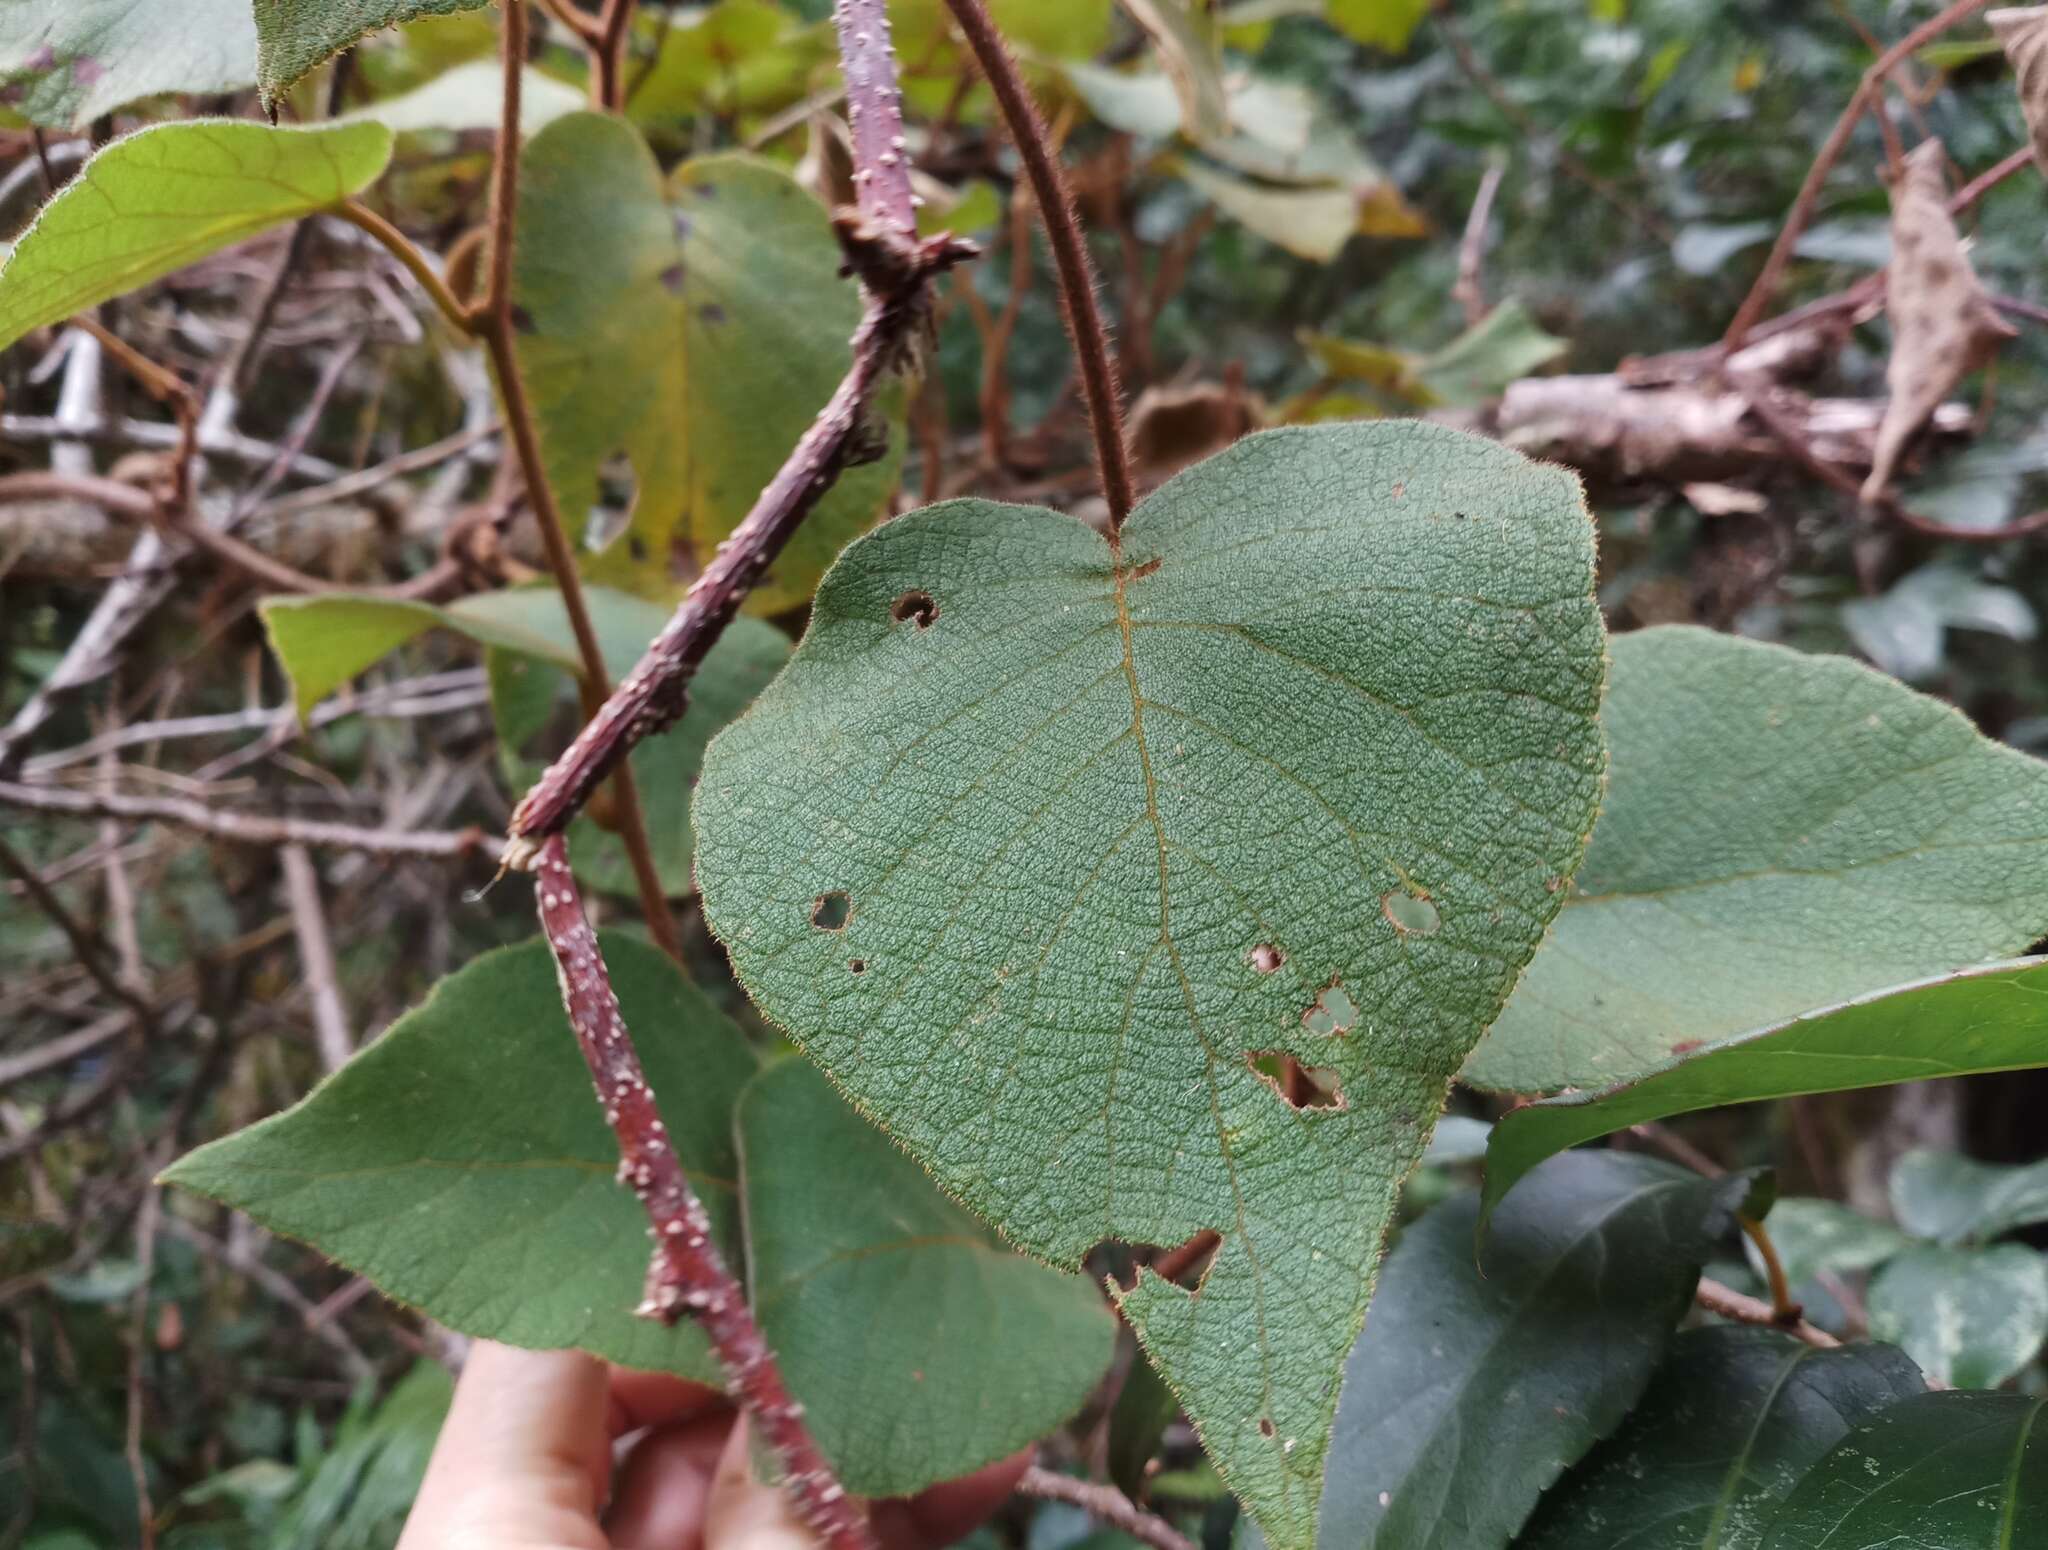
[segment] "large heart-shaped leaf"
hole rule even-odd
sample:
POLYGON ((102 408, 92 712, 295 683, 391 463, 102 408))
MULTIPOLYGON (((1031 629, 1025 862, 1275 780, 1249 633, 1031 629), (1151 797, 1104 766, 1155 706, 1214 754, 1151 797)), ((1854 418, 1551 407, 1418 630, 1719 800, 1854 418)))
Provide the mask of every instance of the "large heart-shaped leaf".
POLYGON ((1903 1400, 1852 1432, 1811 1470, 1771 1522, 1763 1550, 1935 1550, 2036 1550, 2048 1519, 2048 1398, 1975 1392, 1926 1393, 1903 1400))
MULTIPOLYGON (((718 1381, 709 1350, 694 1324, 669 1329, 632 1315, 648 1260, 645 1220, 637 1200, 613 1178, 618 1158, 561 1006, 554 966, 545 945, 537 940, 474 959, 294 1108, 187 1155, 165 1179, 214 1197, 366 1276, 389 1296, 465 1333, 536 1347, 578 1346, 630 1365, 718 1381)), ((738 1248, 737 1162, 730 1127, 731 1106, 757 1063, 735 1028, 662 953, 615 932, 603 940, 612 979, 676 1149, 729 1252, 738 1248)))
POLYGON ((1618 638, 1604 718, 1613 753, 1609 789, 1583 870, 1550 938, 1464 1074, 1478 1086, 1527 1092, 1602 1085, 1660 1067, 1675 1054, 1912 980, 2019 953, 2048 932, 2048 765, 1985 739, 1955 710, 1845 659, 1809 655, 1688 628, 1660 628, 1618 638))
POLYGON ((346 0, 253 0, 258 43, 257 76, 266 105, 274 109, 284 92, 332 55, 350 47, 369 33, 424 17, 445 16, 482 8, 489 0, 346 0))
MULTIPOLYGON (((530 142, 523 159, 515 283, 519 360, 534 407, 550 484, 570 521, 580 528, 596 499, 606 460, 623 452, 636 478, 629 526, 585 567, 594 578, 664 597, 693 580, 771 479, 846 371, 859 306, 824 211, 791 177, 767 164, 733 154, 696 159, 664 178, 639 132, 616 118, 580 112, 556 120, 530 142)), ((838 548, 875 518, 894 479, 903 439, 891 418, 890 451, 877 463, 846 472, 792 540, 749 605, 770 613, 803 602, 838 548)))
POLYGON ((1325 1550, 1464 1550, 1506 1543, 1558 1474, 1616 1425, 1643 1391, 1693 1293, 1700 1269, 1753 1185, 1745 1176, 1710 1181, 1641 1155, 1586 1152, 1548 1162, 1477 1257, 1473 1249, 1479 1198, 1469 1193, 1438 1207, 1405 1231, 1388 1261, 1364 1331, 1346 1366, 1318 1537, 1325 1550))
POLYGON ((1489 1211, 1530 1167, 1557 1151, 1636 1124, 1717 1106, 1942 1077, 2012 1070, 2048 1064, 2048 961, 2029 960, 1972 970, 1891 991, 1679 1056, 1641 1078, 1592 1094, 1570 1094, 1515 1108, 1496 1125, 1489 1143, 1485 1195, 1489 1211))
POLYGON ((1338 1376, 1361 1319, 1399 1182, 1419 1157, 1454 1071, 1533 950, 1580 855, 1600 781, 1601 626, 1590 598, 1591 529, 1572 476, 1442 427, 1384 423, 1260 434, 1181 475, 1140 505, 1114 544, 1074 519, 1040 509, 956 501, 898 518, 850 547, 824 583, 791 668, 709 751, 696 809, 704 907, 748 991, 955 1194, 1030 1252, 1071 1267, 1102 1237, 1169 1245, 1214 1228, 1224 1240, 1196 1295, 1146 1274, 1121 1304, 1226 1475, 1279 1545, 1310 1545, 1338 1376), (1283 1053, 1323 1073, 1324 1106, 1294 1109, 1261 1068, 1283 1053))
POLYGON ((184 0, 170 7, 157 0, 11 0, 0 9, 0 101, 39 125, 76 129, 137 99, 162 93, 209 93, 247 86, 255 76, 256 31, 249 0, 184 0))
POLYGON ((223 120, 197 120, 148 127, 106 146, 46 205, 0 267, 0 349, 27 333, 150 282, 271 227, 339 202, 375 182, 391 156, 392 134, 381 124, 359 123, 302 130, 223 120))
POLYGON ((2011 1244, 1976 1250, 1923 1246, 1910 1249, 1882 1265, 1869 1285, 1871 1331, 1880 1338, 1896 1342, 1945 1385, 1967 1388, 1994 1388, 2027 1367, 2048 1339, 2048 1260, 2032 1248, 2011 1244))
POLYGON ((811 1414, 813 1431, 848 1489, 867 1495, 897 1495, 971 1471, 1042 1437, 1079 1409, 1110 1363, 1116 1325, 1097 1287, 999 1248, 981 1224, 934 1189, 924 1171, 853 1113, 810 1063, 791 1058, 765 1071, 742 1094, 736 1120, 746 1205, 748 1278, 756 1312, 788 1380, 811 1414))
POLYGON ((1808 1470, 1851 1429, 1898 1401, 1926 1391, 1922 1375, 1905 1353, 1884 1344, 1819 1350, 1770 1329, 1724 1326, 1687 1331, 1678 1337, 1652 1384, 1621 1428, 1548 1493, 1516 1545, 1517 1550, 1756 1550, 1770 1516, 1808 1470))
MULTIPOLYGON (((572 686, 581 664, 559 593, 550 586, 478 594, 440 606, 359 594, 335 593, 267 600, 261 611, 274 648, 290 679, 300 714, 388 653, 437 625, 454 630, 486 646, 492 705, 507 782, 516 792, 531 784, 541 772, 540 756, 559 751, 540 742, 562 706, 575 704, 572 686)), ((688 807, 706 744, 717 730, 741 713, 787 659, 787 637, 763 620, 739 619, 724 632, 693 681, 685 718, 661 738, 644 741, 631 756, 656 868, 667 891, 680 896, 691 890, 694 845, 688 807)), ((668 609, 614 589, 591 585, 584 592, 608 672, 615 680, 631 667, 668 618, 668 609)), ((620 846, 595 833, 595 820, 580 815, 570 832, 572 861, 578 876, 592 887, 629 895, 638 890, 629 860, 620 846)))

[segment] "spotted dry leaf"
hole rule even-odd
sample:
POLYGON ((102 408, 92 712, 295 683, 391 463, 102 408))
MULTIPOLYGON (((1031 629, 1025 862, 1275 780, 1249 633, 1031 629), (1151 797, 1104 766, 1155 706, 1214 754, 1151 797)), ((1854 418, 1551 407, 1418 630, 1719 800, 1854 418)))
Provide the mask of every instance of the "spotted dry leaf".
POLYGON ((1993 10, 1987 18, 2016 73, 2020 102, 2030 129, 2035 165, 2048 175, 2048 5, 1993 10))
POLYGON ((1861 492, 1865 501, 1876 501, 1888 486, 1906 444, 1964 375, 1985 363, 2012 331, 1997 315, 1968 258, 1961 238, 1948 212, 1943 146, 1930 138, 1907 156, 1905 173, 1893 190, 1893 255, 1887 308, 1895 335, 1887 375, 1890 398, 1877 435, 1872 471, 1861 492))

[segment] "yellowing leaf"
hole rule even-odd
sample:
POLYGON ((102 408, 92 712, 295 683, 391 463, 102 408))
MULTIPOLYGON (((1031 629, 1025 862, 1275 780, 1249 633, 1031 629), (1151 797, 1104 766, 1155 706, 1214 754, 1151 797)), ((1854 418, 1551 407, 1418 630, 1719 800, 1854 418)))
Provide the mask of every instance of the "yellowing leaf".
POLYGON ((1999 317, 1972 266, 1948 208, 1943 146, 1930 138, 1907 156, 1905 174, 1893 193, 1893 259, 1886 307, 1895 336, 1886 375, 1890 396, 1876 439, 1872 470, 1861 492, 1866 502, 1878 499, 1888 486, 1905 446, 1957 383, 1985 362, 2014 331, 1999 317))
MULTIPOLYGON (((594 580, 668 599, 691 581, 742 518, 833 392, 850 361, 849 339, 860 309, 823 209, 785 173, 751 158, 726 154, 687 162, 665 180, 639 133, 619 119, 579 112, 556 120, 531 141, 523 162, 514 294, 522 330, 517 343, 551 484, 566 516, 579 530, 596 501, 606 462, 623 452, 634 478, 632 515, 625 531, 585 563, 594 580)), ((903 439, 893 419, 889 454, 878 463, 847 471, 795 536, 750 604, 768 613, 802 603, 839 547, 876 517, 895 476, 903 439)))
POLYGON ((1414 33, 1430 10, 1432 0, 1326 0, 1326 14, 1332 26, 1357 41, 1375 46, 1386 52, 1396 54, 1405 52, 1414 33))

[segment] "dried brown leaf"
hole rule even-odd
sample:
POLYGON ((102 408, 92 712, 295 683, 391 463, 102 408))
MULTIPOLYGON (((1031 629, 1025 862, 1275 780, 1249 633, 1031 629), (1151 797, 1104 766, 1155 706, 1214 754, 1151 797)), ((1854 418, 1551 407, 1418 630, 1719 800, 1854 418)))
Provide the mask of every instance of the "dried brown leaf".
POLYGON ((1893 258, 1887 304, 1894 341, 1886 377, 1891 396, 1877 434, 1872 471, 1861 492, 1866 501, 1876 501, 1889 484, 1903 449, 1954 386, 1971 371, 1984 364, 2013 331, 2001 320, 1971 265, 1958 230, 1948 212, 1944 147, 1930 138, 1907 156, 1905 172, 1892 193, 1893 258))
POLYGON ((2020 102, 2030 130, 2034 161, 2043 174, 2048 176, 2048 5, 1997 9, 1986 17, 2015 71, 2020 102))

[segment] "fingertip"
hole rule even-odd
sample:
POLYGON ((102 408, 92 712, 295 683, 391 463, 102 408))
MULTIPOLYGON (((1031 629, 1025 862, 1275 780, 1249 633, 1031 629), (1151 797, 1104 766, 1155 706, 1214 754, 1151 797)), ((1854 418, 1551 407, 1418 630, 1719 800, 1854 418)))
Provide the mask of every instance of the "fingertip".
POLYGON ((675 1427, 699 1417, 729 1409, 729 1400, 717 1389, 670 1374, 615 1366, 610 1369, 608 1427, 613 1440, 633 1431, 651 1427, 675 1427))

